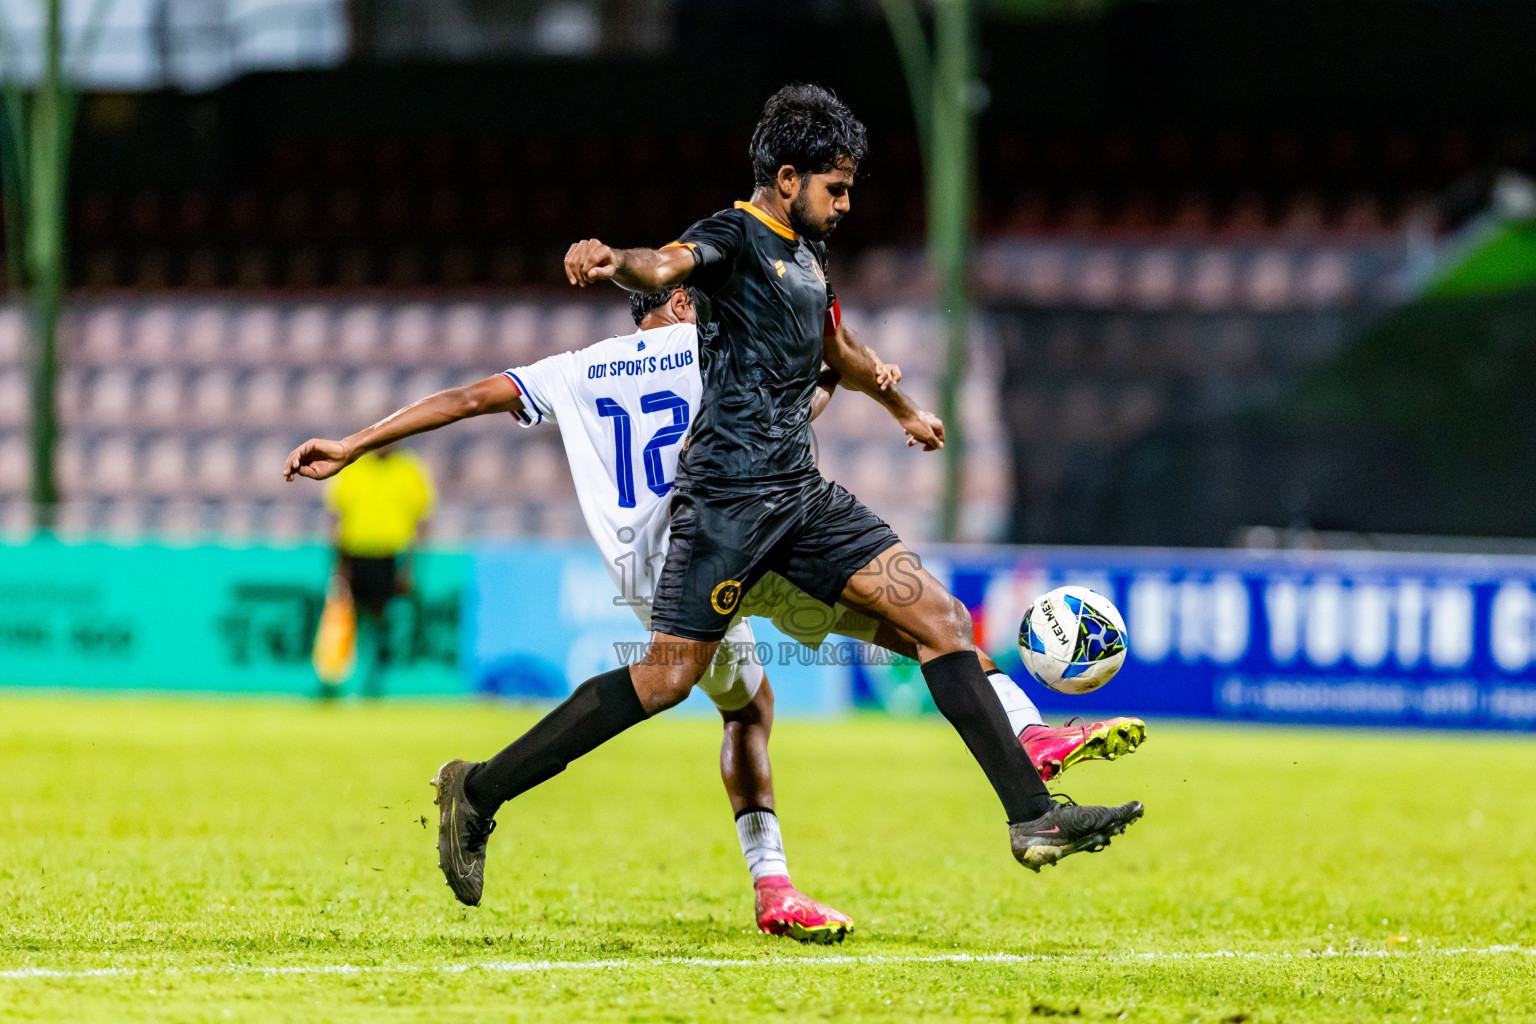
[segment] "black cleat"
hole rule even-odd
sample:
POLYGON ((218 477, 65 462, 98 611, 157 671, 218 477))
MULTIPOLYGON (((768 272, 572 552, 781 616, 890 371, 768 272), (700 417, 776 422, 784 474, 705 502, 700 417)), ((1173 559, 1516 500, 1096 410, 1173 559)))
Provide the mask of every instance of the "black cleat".
POLYGON ((1143 814, 1143 805, 1137 800, 1113 807, 1076 805, 1069 796, 1053 795, 1057 803, 1049 812, 1031 821, 1009 824, 1012 853, 1020 863, 1035 871, 1076 852, 1096 852, 1109 845, 1111 837, 1121 833, 1143 814))
POLYGON ((437 845, 440 868, 458 901, 470 906, 477 906, 482 896, 486 842, 496 826, 495 820, 476 811, 465 796, 464 779, 473 762, 451 760, 441 766, 431 784, 437 789, 434 801, 439 807, 439 829, 437 845))

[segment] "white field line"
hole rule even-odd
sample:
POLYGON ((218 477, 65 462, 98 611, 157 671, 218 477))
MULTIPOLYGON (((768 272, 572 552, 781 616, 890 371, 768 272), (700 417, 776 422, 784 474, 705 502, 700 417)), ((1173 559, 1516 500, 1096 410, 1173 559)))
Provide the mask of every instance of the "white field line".
POLYGON ((196 968, 104 968, 69 970, 38 967, 0 970, 0 980, 120 978, 126 977, 263 975, 272 976, 392 974, 399 973, 463 973, 473 971, 508 974, 677 967, 797 967, 834 965, 931 964, 1020 964, 1047 963, 1236 960, 1256 962, 1419 957, 1472 957, 1505 954, 1536 955, 1536 946, 1495 945, 1483 947, 1427 948, 1403 950, 1326 950, 1309 952, 1214 951, 1186 953, 1153 952, 1114 954, 1010 954, 882 955, 837 955, 784 958, 692 958, 688 957, 624 960, 556 961, 489 961, 431 966, 403 964, 367 965, 346 964, 271 966, 232 965, 196 968))

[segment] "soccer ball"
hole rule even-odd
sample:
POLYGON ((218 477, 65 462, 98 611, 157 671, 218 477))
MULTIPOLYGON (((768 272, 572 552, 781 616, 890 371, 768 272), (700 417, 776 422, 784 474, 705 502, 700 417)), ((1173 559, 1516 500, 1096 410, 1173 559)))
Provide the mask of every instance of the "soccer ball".
POLYGON ((1026 612, 1020 628, 1019 644, 1022 661, 1029 673, 1044 686, 1062 693, 1077 695, 1089 693, 1104 685, 1118 672, 1126 657, 1126 628, 1120 612, 1109 599, 1085 587, 1069 586, 1050 591, 1035 600, 1026 612))

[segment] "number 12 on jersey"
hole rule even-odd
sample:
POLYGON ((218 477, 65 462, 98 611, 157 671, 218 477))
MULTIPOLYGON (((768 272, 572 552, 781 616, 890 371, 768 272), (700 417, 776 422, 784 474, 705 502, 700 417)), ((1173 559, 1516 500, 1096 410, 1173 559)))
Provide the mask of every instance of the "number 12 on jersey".
MULTIPOLYGON (((661 450, 678 442, 686 431, 689 422, 690 410, 686 400, 668 389, 640 396, 641 413, 672 411, 672 422, 659 428, 646 443, 641 454, 648 488, 657 496, 667 495, 674 483, 666 479, 661 450)), ((595 403, 599 415, 613 420, 615 447, 615 470, 620 508, 635 508, 636 501, 632 446, 632 420, 628 410, 612 398, 598 398, 595 403)))

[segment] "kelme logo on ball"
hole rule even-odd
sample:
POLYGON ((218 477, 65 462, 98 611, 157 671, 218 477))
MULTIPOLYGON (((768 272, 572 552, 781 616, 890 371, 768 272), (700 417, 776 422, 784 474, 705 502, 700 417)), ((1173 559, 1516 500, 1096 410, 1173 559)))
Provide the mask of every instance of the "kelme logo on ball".
POLYGON ((729 614, 734 611, 741 597, 741 583, 736 580, 727 580, 716 585, 711 595, 711 605, 719 614, 729 614))

